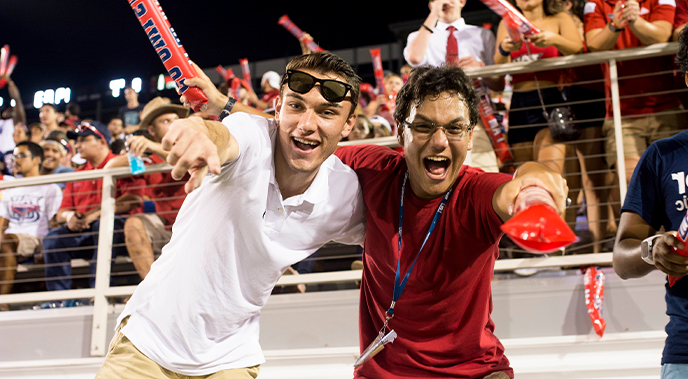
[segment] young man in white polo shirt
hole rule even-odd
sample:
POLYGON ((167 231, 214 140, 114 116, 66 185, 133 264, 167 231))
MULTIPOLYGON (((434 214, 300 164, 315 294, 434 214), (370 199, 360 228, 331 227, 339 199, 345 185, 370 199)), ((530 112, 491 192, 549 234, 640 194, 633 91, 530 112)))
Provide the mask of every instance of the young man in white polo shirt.
MULTIPOLYGON (((119 319, 120 326, 97 378, 165 378, 180 375, 219 378, 248 378, 258 376, 258 366, 265 361, 258 342, 260 311, 282 273, 291 265, 307 257, 330 240, 351 244, 362 243, 365 233, 365 211, 356 174, 332 155, 340 139, 348 135, 356 121, 353 105, 357 103, 360 79, 348 64, 332 53, 323 52, 296 57, 288 65, 276 107, 275 121, 240 113, 224 118, 222 124, 197 118, 175 121, 163 140, 163 148, 170 151, 168 162, 175 165, 172 177, 181 178, 187 170, 192 175, 186 190, 201 186, 186 198, 174 226, 172 239, 132 297, 119 319), (207 162, 211 172, 204 180, 205 168, 207 162), (218 141, 219 150, 210 140, 218 141)), ((234 102, 225 100, 229 112, 234 102)))

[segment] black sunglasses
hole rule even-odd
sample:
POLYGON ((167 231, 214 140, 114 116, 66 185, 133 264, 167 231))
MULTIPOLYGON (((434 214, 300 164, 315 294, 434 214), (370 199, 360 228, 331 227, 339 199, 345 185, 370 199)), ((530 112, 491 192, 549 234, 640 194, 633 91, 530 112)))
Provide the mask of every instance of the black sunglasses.
POLYGON ((348 92, 352 90, 352 86, 346 83, 340 81, 328 79, 323 79, 317 78, 307 73, 295 70, 288 70, 282 82, 282 85, 286 81, 290 89, 295 92, 302 94, 308 93, 317 83, 320 83, 320 91, 322 95, 327 101, 334 102, 340 102, 344 100, 348 92))

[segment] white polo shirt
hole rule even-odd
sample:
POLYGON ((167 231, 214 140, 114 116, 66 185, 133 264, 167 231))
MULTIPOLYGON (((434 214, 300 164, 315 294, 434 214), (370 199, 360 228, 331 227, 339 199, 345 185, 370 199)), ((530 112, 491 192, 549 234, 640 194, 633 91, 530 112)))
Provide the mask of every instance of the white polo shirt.
MULTIPOLYGON (((495 41, 495 37, 491 31, 481 27, 466 24, 464 19, 460 18, 451 24, 456 28, 454 32, 458 45, 458 53, 459 59, 471 56, 488 66, 494 64, 494 55, 496 46, 495 41)), ((439 21, 434 29, 430 39, 426 53, 420 64, 411 66, 418 66, 427 64, 431 66, 438 67, 446 62, 446 49, 449 32, 446 28, 450 25, 439 21)), ((413 40, 417 37, 419 31, 409 34, 404 52, 404 57, 408 63, 409 54, 409 46, 413 40)))
POLYGON ((273 155, 277 131, 276 122, 238 112, 223 121, 238 143, 241 152, 235 161, 223 166, 220 175, 208 175, 201 186, 185 199, 173 228, 172 240, 165 247, 146 279, 140 284, 117 321, 132 315, 122 331, 141 352, 165 368, 184 375, 206 375, 225 369, 249 367, 265 362, 259 343, 259 315, 276 282, 289 266, 309 256, 324 244, 332 240, 347 244, 362 244, 365 236, 365 209, 356 173, 333 155, 324 162, 310 187, 301 195, 283 199, 275 179, 273 155))

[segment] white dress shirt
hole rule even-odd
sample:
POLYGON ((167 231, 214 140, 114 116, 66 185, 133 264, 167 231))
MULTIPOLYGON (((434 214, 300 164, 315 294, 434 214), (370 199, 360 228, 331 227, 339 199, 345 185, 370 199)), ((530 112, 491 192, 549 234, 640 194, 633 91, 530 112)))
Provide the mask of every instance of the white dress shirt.
MULTIPOLYGON (((459 59, 472 56, 477 60, 487 65, 495 64, 493 58, 496 46, 495 41, 495 37, 491 31, 481 27, 466 24, 464 19, 460 18, 451 24, 447 24, 440 21, 433 30, 426 53, 422 60, 418 65, 414 65, 409 62, 413 67, 427 64, 437 67, 446 62, 446 49, 449 32, 447 29, 452 24, 456 29, 454 33, 458 43, 458 47, 459 59)), ((408 63, 409 60, 409 46, 418 35, 419 31, 411 33, 408 37, 407 44, 404 50, 404 56, 408 63)))

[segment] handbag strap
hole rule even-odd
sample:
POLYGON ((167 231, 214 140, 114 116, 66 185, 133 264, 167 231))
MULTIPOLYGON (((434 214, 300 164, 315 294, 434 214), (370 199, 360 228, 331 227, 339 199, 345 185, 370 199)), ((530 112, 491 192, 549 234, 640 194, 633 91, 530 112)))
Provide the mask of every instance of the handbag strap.
MULTIPOLYGON (((542 108, 542 111, 545 119, 549 119, 549 115, 546 109, 543 98, 542 96, 540 87, 539 82, 535 73, 533 73, 533 76, 535 81, 538 94, 542 108)), ((529 56, 532 55, 530 50, 529 43, 528 41, 524 39, 524 44, 526 45, 526 49, 529 56)))

